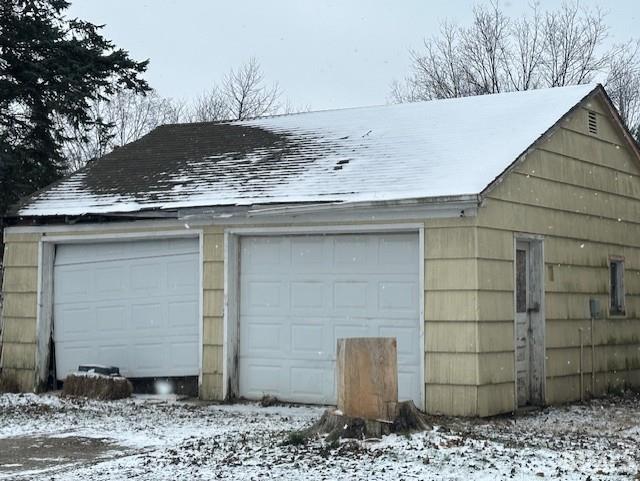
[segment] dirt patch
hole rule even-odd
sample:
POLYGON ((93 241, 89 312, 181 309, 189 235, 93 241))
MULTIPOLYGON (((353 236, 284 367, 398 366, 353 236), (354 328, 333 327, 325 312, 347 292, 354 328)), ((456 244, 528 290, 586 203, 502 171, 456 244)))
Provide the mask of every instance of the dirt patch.
POLYGON ((19 436, 21 437, 0 438, 0 477, 15 473, 23 473, 34 470, 40 471, 50 469, 55 470, 71 465, 77 465, 94 461, 101 458, 110 458, 122 452, 122 448, 114 444, 111 440, 76 436, 64 437, 32 436, 19 436))

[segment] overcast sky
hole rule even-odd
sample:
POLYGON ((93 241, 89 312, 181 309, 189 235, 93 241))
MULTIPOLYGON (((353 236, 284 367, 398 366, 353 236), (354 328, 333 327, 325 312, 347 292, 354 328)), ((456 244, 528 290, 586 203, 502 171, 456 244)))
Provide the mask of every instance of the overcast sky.
MULTIPOLYGON (((161 95, 189 100, 218 81, 229 69, 255 56, 261 64, 267 78, 272 81, 278 81, 286 97, 296 106, 309 105, 313 110, 386 103, 392 80, 402 78, 409 69, 409 48, 420 46, 423 38, 436 33, 442 20, 448 19, 461 23, 469 21, 474 0, 428 0, 247 0, 72 0, 70 15, 105 25, 104 34, 139 60, 149 58, 151 62, 146 78, 161 95)), ((581 0, 583 6, 600 6, 607 10, 612 42, 640 36, 640 0, 581 0)), ((530 3, 525 0, 501 1, 502 9, 509 15, 521 15, 530 3)), ((559 4, 558 0, 540 0, 541 7, 546 8, 559 4)))

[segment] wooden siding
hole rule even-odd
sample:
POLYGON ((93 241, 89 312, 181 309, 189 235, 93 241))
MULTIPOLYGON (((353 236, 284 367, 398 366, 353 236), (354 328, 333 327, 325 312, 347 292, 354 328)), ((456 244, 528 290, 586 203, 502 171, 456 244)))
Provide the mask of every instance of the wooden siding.
POLYGON ((203 241, 203 296, 204 300, 203 311, 204 320, 203 331, 203 348, 202 381, 200 389, 200 397, 209 400, 223 400, 223 325, 224 303, 224 240, 223 229, 218 227, 205 227, 203 241))
POLYGON ((514 405, 513 246, 515 232, 544 236, 545 274, 546 359, 546 402, 551 404, 580 400, 580 327, 584 330, 583 370, 585 395, 591 395, 591 328, 588 299, 600 299, 602 318, 595 321, 593 337, 595 345, 595 379, 594 394, 598 395, 627 386, 639 387, 640 353, 640 171, 632 153, 614 127, 603 104, 592 98, 588 109, 598 112, 598 135, 590 135, 587 129, 587 105, 579 109, 533 151, 489 193, 478 215, 478 302, 479 310, 478 337, 483 354, 479 361, 478 414, 482 416, 512 410, 514 405), (608 259, 610 255, 625 256, 626 315, 621 317, 610 316, 607 309, 609 288, 608 259))
POLYGON ((478 283, 479 265, 477 257, 477 240, 475 219, 471 218, 430 220, 425 223, 425 374, 426 410, 430 413, 469 416, 478 415, 478 370, 480 341, 478 335, 478 283))
POLYGON ((18 235, 5 235, 3 294, 4 298, 2 309, 2 326, 0 350, 2 354, 0 360, 0 365, 3 375, 14 377, 23 391, 34 391, 35 385, 36 318, 37 304, 38 247, 39 234, 20 234, 18 235))

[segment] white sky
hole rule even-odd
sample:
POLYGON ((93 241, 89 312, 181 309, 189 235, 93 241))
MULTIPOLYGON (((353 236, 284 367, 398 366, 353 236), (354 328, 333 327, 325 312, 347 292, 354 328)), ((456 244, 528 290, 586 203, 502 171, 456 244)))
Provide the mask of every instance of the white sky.
MULTIPOLYGON (((254 56, 258 59, 269 81, 278 81, 286 97, 296 106, 309 105, 313 110, 385 103, 393 80, 403 78, 409 68, 409 47, 420 47, 423 38, 436 33, 441 22, 446 18, 463 24, 470 19, 474 0, 388 0, 72 0, 69 16, 105 25, 104 34, 119 46, 129 51, 136 60, 149 58, 151 62, 146 78, 160 95, 189 100, 219 80, 227 71, 254 56)), ((581 0, 583 6, 599 6, 609 12, 610 40, 617 42, 640 36, 640 0, 581 0)), ((525 0, 501 1, 505 13, 516 15, 523 13, 530 2, 525 0)), ((556 0, 539 0, 542 8, 550 8, 560 3, 556 0)))

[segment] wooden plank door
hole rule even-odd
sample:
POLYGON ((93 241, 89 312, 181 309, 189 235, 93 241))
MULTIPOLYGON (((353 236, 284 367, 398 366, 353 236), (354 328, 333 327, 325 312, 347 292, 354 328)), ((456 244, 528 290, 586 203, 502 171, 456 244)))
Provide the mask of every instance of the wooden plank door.
POLYGON ((515 324, 516 334, 515 338, 516 360, 517 406, 523 406, 529 403, 531 391, 531 317, 529 313, 530 293, 530 252, 529 243, 517 241, 516 245, 515 260, 515 324))

